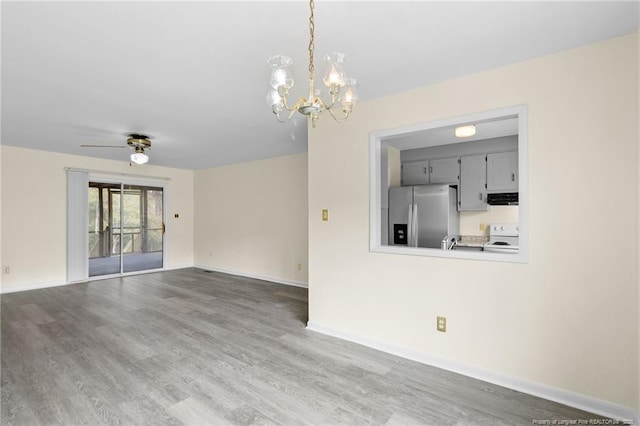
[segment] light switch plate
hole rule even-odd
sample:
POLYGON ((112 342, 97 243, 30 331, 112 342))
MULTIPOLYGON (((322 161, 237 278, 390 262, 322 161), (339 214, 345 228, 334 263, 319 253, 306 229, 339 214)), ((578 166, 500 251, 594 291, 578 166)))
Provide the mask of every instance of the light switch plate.
POLYGON ((323 209, 322 212, 322 219, 323 221, 327 221, 329 220, 329 216, 328 209, 323 209))

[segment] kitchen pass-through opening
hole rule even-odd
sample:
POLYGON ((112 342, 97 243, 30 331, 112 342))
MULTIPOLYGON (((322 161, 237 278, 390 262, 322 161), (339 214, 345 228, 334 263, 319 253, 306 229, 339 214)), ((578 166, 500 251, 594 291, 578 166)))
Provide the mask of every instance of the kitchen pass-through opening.
POLYGON ((372 132, 370 136, 370 250, 374 252, 522 263, 527 262, 527 202, 527 106, 516 106, 508 108, 424 123, 405 128, 372 132))

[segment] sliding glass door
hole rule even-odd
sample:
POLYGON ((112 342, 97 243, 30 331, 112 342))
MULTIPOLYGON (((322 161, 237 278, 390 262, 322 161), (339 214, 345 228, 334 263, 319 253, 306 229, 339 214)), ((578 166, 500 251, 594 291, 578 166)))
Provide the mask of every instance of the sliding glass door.
POLYGON ((163 217, 163 188, 156 188, 125 185, 123 195, 123 217, 122 236, 123 272, 130 272, 151 269, 158 269, 163 267, 163 236, 164 232, 163 217))
POLYGON ((88 212, 89 216, 89 277, 111 275, 153 269, 163 268, 163 237, 164 233, 163 214, 163 188, 117 183, 89 182, 88 212))
POLYGON ((121 215, 120 208, 121 184, 116 184, 89 182, 88 206, 89 244, 89 277, 93 276, 117 274, 121 272, 120 233, 120 223, 121 215))

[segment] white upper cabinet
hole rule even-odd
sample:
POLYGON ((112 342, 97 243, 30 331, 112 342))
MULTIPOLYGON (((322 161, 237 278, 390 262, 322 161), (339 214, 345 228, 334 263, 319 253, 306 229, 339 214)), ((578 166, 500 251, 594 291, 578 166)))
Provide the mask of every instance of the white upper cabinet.
POLYGON ((452 157, 454 158, 435 159, 430 161, 430 184, 446 184, 457 185, 459 182, 459 174, 460 166, 458 157, 452 157))
POLYGON ((486 183, 486 164, 485 155, 461 156, 460 171, 460 185, 458 194, 459 198, 459 211, 472 210, 484 211, 488 210, 486 183))
POLYGON ((423 160, 419 161, 402 162, 402 186, 413 185, 418 185, 429 184, 429 160, 423 160))
POLYGON ((517 151, 511 151, 509 152, 495 153, 487 154, 487 192, 491 193, 506 192, 518 192, 518 155, 517 151))

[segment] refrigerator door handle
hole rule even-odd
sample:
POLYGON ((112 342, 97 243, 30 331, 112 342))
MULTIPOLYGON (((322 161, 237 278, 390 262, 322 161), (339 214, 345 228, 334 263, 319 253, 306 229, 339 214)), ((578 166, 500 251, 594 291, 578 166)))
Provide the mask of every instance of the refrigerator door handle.
POLYGON ((410 247, 412 246, 413 242, 413 204, 409 204, 407 223, 407 246, 410 247))
POLYGON ((418 247, 418 233, 417 229, 418 221, 418 204, 413 204, 413 221, 412 225, 413 235, 413 247, 418 247))

